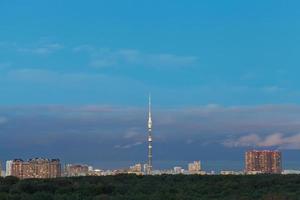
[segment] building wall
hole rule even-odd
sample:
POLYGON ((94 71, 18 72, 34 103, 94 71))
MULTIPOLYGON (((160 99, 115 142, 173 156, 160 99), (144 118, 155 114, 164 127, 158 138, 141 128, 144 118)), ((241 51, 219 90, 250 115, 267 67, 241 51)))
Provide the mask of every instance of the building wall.
POLYGON ((23 160, 14 160, 11 165, 11 176, 14 176, 19 178, 23 178, 23 168, 22 163, 23 165, 23 160))
POLYGON ((53 178, 60 177, 61 169, 60 163, 58 159, 51 160, 47 159, 38 158, 36 159, 29 159, 31 160, 25 162, 22 160, 16 160, 12 161, 11 168, 11 175, 22 179, 31 178, 53 178))
POLYGON ((200 161, 194 161, 193 163, 189 163, 188 166, 188 171, 192 173, 194 172, 198 172, 201 171, 201 165, 200 161))
POLYGON ((255 171, 263 173, 281 173, 282 169, 281 156, 281 152, 277 151, 270 151, 266 150, 262 151, 253 150, 251 151, 247 151, 245 154, 245 170, 247 173, 251 172, 255 172, 255 171))
POLYGON ((52 160, 52 162, 50 162, 50 167, 49 169, 50 173, 49 178, 53 178, 60 177, 61 175, 61 166, 60 161, 56 159, 57 160, 52 160))
POLYGON ((12 174, 12 162, 14 161, 10 160, 6 162, 6 176, 11 176, 12 174))

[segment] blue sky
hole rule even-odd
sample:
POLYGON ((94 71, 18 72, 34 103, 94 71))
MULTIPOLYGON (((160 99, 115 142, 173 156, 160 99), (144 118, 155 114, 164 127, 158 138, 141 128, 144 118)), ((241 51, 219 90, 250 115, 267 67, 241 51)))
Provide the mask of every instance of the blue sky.
MULTIPOLYGON (((250 146, 287 149, 299 149, 300 144, 298 120, 300 116, 297 112, 300 99, 299 87, 300 17, 300 2, 272 0, 260 1, 199 1, 117 0, 103 1, 63 1, 55 0, 33 1, 2 0, 0 4, 0 102, 1 106, 0 131, 4 138, 14 143, 21 130, 24 144, 28 144, 23 150, 9 144, 3 151, 15 150, 4 158, 30 155, 38 151, 45 156, 51 152, 47 146, 56 144, 60 151, 53 154, 73 162, 96 162, 94 158, 86 159, 84 155, 73 158, 63 147, 76 140, 68 142, 66 138, 80 138, 90 134, 90 139, 82 140, 80 145, 85 146, 91 144, 95 148, 87 149, 85 153, 100 151, 108 148, 117 159, 132 160, 130 155, 138 160, 143 158, 145 122, 147 103, 147 96, 150 91, 153 97, 154 113, 161 123, 157 122, 157 134, 170 134, 169 148, 182 146, 178 160, 193 159, 187 156, 193 143, 198 147, 192 151, 198 152, 206 148, 213 149, 217 142, 222 150, 231 152, 227 159, 232 160, 242 159, 243 151, 250 146), (91 142, 96 138, 102 138, 111 147, 100 147, 91 142), (73 117, 69 119, 63 112, 52 112, 62 107, 71 112, 73 117), (175 126, 179 126, 175 134, 167 133, 175 126), (32 138, 44 138, 33 144, 32 138), (126 155, 120 154, 124 148, 128 150, 126 155), (91 119, 91 127, 84 123, 91 119), (84 121, 81 127, 79 121, 84 121)), ((196 159, 219 159, 218 153, 212 151, 211 155, 206 158, 204 154, 193 154, 196 159)), ((173 154, 157 155, 159 160, 177 159, 173 154)), ((162 148, 164 139, 157 136, 157 148, 162 148)), ((99 155, 99 160, 111 160, 99 155)))

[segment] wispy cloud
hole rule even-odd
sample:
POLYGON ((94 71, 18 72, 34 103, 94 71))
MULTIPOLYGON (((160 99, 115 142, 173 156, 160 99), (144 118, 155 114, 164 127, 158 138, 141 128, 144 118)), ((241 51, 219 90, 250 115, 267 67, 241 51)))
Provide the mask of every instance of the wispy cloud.
POLYGON ((23 69, 19 69, 11 70, 7 72, 5 77, 3 78, 6 78, 10 80, 27 81, 34 82, 42 82, 53 81, 57 81, 56 79, 58 78, 59 74, 59 73, 53 71, 47 70, 37 69, 25 68, 21 68, 23 69))
POLYGON ((143 144, 143 142, 136 142, 134 143, 122 145, 115 145, 114 148, 119 149, 129 149, 134 147, 139 146, 143 144))
POLYGON ((274 85, 272 86, 266 86, 262 88, 263 91, 269 93, 273 93, 280 92, 284 90, 284 88, 274 85))
POLYGON ((243 136, 235 140, 228 140, 223 143, 225 146, 232 147, 275 147, 283 149, 300 149, 300 134, 291 135, 287 136, 281 133, 276 133, 265 136, 265 137, 254 134, 243 136))
POLYGON ((0 65, 0 70, 3 69, 4 69, 8 68, 12 66, 12 63, 10 62, 1 62, 0 65))
POLYGON ((199 59, 195 56, 182 56, 173 54, 165 53, 145 53, 135 49, 119 49, 101 48, 97 48, 87 45, 84 45, 73 48, 73 52, 84 52, 89 53, 90 57, 90 65, 94 67, 110 67, 114 66, 115 67, 119 66, 120 67, 125 65, 136 66, 163 67, 188 67, 197 63, 199 59))
POLYGON ((42 55, 46 55, 51 54, 55 52, 59 51, 65 48, 65 46, 64 45, 57 42, 50 42, 38 40, 37 42, 29 44, 22 44, 14 42, 0 42, 0 48, 4 49, 7 51, 11 51, 15 53, 25 54, 42 55))
POLYGON ((136 129, 132 128, 124 134, 124 139, 133 139, 138 137, 138 135, 139 137, 141 133, 140 132, 142 131, 136 128, 134 128, 136 129))
POLYGON ((44 55, 53 53, 64 48, 65 47, 61 44, 57 43, 48 43, 44 44, 41 44, 29 47, 18 47, 17 50, 18 52, 25 53, 35 54, 44 55))
MULTIPOLYGON (((134 88, 139 89, 141 93, 146 90, 145 88, 145 84, 140 81, 125 77, 117 76, 103 74, 100 72, 94 73, 88 72, 85 73, 81 72, 61 72, 57 71, 27 68, 20 69, 10 70, 0 74, 0 84, 4 86, 4 85, 14 83, 19 84, 42 84, 42 86, 46 88, 53 87, 59 87, 59 90, 67 89, 86 90, 103 91, 107 91, 107 88, 114 92, 118 91, 118 94, 125 94, 121 90, 125 87, 130 88, 134 88), (93 86, 97 85, 97 87, 93 86)), ((29 91, 34 91, 33 86, 29 91)), ((79 95, 77 92, 73 95, 79 95)), ((2 89, 0 86, 0 90, 2 89)), ((28 88, 24 88, 28 90, 28 88)), ((128 94, 128 92, 125 93, 128 94)))

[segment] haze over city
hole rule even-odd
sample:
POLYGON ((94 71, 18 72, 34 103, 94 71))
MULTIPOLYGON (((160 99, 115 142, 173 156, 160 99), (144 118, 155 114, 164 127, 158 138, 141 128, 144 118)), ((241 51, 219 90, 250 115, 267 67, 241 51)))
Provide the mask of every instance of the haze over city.
POLYGON ((228 1, 164 1, 155 0, 151 1, 116 0, 104 1, 91 0, 84 4, 74 1, 44 0, 42 1, 0 1, 0 143, 1 161, 15 158, 54 157, 70 163, 86 163, 101 168, 114 168, 125 167, 135 163, 147 161, 147 143, 148 93, 152 93, 153 147, 153 168, 166 168, 200 159, 205 170, 224 169, 242 170, 244 166, 244 152, 250 149, 282 150, 284 168, 300 169, 300 104, 299 81, 300 21, 299 2, 273 0, 244 2, 232 0, 228 1))

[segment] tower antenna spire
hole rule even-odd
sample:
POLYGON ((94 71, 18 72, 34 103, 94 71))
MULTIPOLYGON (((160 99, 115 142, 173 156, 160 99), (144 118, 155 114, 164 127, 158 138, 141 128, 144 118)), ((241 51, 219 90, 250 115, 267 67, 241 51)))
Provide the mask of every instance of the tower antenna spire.
POLYGON ((148 109, 149 115, 149 119, 151 119, 151 93, 149 93, 149 111, 148 109))
POLYGON ((152 174, 152 124, 151 107, 151 95, 149 92, 149 102, 148 119, 148 158, 147 169, 146 173, 149 175, 152 174))

